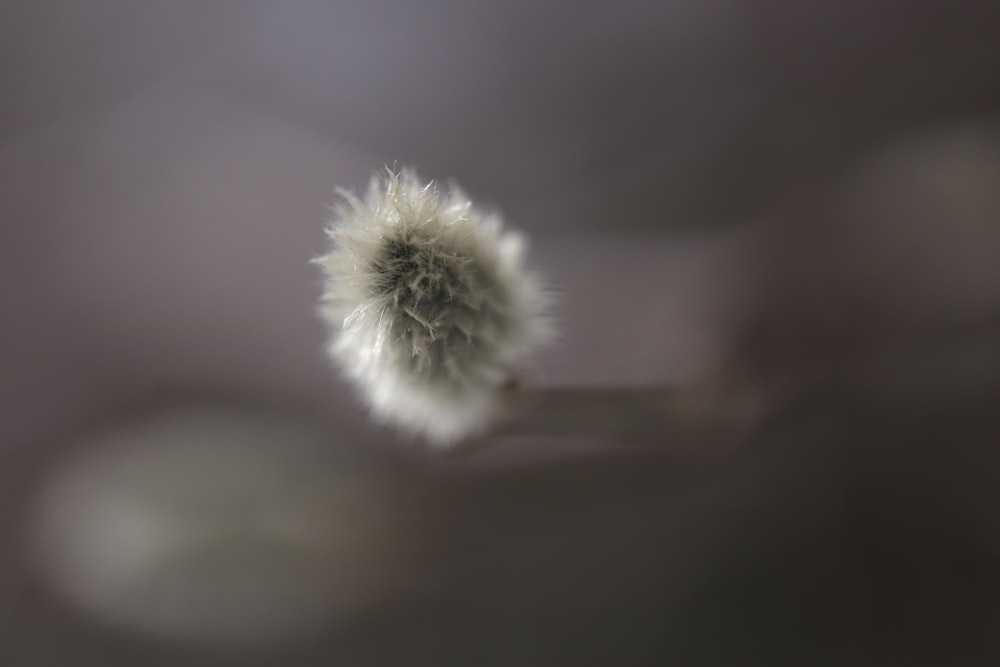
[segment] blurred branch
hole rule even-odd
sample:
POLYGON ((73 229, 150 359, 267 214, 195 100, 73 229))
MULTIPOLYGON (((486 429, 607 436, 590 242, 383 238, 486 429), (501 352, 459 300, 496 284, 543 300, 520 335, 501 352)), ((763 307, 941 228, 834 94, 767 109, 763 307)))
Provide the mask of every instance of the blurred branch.
POLYGON ((654 386, 637 388, 605 388, 548 387, 528 390, 524 400, 525 410, 498 429, 496 435, 500 437, 525 436, 555 438, 577 438, 640 445, 657 445, 680 442, 686 443, 712 441, 739 429, 738 420, 726 414, 708 392, 684 388, 654 386))

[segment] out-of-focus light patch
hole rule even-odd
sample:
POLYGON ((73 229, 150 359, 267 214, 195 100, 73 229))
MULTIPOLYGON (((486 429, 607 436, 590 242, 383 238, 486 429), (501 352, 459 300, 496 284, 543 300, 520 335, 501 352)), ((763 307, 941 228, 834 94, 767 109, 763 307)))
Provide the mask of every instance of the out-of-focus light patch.
POLYGON ((848 222, 846 238, 848 270, 856 285, 876 298, 882 315, 924 322, 972 322, 991 316, 1000 305, 1000 157, 1000 123, 955 125, 920 134, 880 151, 860 166, 843 194, 842 212, 848 222))
POLYGON ((402 498, 372 466, 336 459, 330 433, 318 427, 282 417, 229 409, 205 407, 164 413, 113 428, 82 442, 76 454, 52 472, 39 497, 34 520, 34 548, 43 579, 69 603, 110 626, 171 640, 238 648, 302 638, 347 617, 385 605, 403 581, 408 552, 402 498))

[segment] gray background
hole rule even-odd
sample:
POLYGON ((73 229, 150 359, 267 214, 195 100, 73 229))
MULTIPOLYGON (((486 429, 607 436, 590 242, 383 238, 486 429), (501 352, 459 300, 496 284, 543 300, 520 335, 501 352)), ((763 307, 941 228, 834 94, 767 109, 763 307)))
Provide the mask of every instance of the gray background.
POLYGON ((52 2, 6 2, 0 10, 0 460, 1 499, 0 660, 9 665, 338 664, 460 665, 789 664, 994 664, 998 660, 1000 544, 995 522, 997 365, 1000 61, 1000 5, 994 2, 780 1, 578 2, 52 2), (392 469, 420 500, 416 523, 437 526, 414 566, 420 586, 375 608, 335 620, 321 638, 265 649, 211 649, 144 638, 96 623, 51 592, 22 546, 32 498, 52 468, 90 433, 158 406, 209 400, 295 415, 328 429, 343 470, 392 469), (321 356, 324 331, 312 313, 320 278, 307 261, 325 251, 323 227, 335 185, 358 188, 383 164, 415 165, 425 178, 453 179, 532 236, 532 260, 555 289, 562 339, 529 372, 530 383, 576 387, 673 386, 710 415, 755 414, 736 434, 664 432, 637 445, 614 435, 508 439, 456 460, 439 460, 373 426, 321 356))

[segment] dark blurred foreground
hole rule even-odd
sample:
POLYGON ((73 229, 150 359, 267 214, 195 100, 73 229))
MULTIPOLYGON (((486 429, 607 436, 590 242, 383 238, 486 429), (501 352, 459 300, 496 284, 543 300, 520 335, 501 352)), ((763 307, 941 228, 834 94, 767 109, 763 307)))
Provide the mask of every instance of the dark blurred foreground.
MULTIPOLYGON (((892 364, 832 377, 733 442, 703 441, 696 445, 733 452, 722 458, 676 448, 683 440, 665 441, 662 448, 591 453, 548 464, 493 470, 462 459, 439 465, 344 459, 283 439, 260 451, 251 436, 228 444, 222 435, 195 453, 179 442, 164 452, 151 440, 131 442, 132 463, 118 465, 97 442, 90 445, 97 462, 53 481, 51 467, 8 456, 4 471, 4 526, 35 537, 32 560, 13 549, 5 552, 3 664, 181 665, 482 664, 989 665, 999 657, 1000 537, 995 518, 1000 434, 1000 348, 992 335, 899 358, 892 364), (42 526, 16 518, 40 487, 46 490, 41 512, 26 513, 42 526), (146 519, 138 530, 129 531, 130 513, 146 519), (143 536, 158 530, 165 535, 151 544, 143 536)), ((223 417, 267 427, 268 411, 245 416, 226 407, 223 417)))

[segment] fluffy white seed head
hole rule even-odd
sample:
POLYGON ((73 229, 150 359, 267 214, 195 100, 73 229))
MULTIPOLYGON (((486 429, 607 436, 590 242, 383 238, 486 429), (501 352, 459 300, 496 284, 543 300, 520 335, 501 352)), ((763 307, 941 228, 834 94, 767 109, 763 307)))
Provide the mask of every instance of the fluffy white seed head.
POLYGON ((449 446, 485 430, 501 411, 497 392, 526 353, 549 337, 551 330, 545 312, 545 296, 536 278, 523 267, 524 238, 504 229, 499 216, 478 211, 456 186, 441 192, 433 182, 423 185, 412 171, 391 172, 374 175, 364 200, 344 191, 329 232, 334 248, 318 261, 327 274, 320 313, 333 332, 327 351, 359 388, 375 416, 440 446, 449 446))

